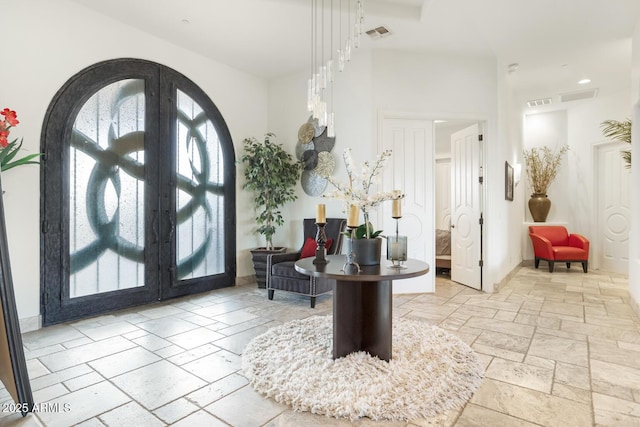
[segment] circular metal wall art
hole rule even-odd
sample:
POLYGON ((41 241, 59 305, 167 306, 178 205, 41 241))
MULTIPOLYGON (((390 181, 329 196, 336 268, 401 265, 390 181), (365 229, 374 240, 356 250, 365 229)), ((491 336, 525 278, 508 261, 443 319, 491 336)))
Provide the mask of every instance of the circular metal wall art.
POLYGON ((325 131, 326 127, 327 126, 320 126, 318 120, 313 118, 313 116, 309 116, 308 123, 311 123, 314 127, 314 137, 318 137, 319 136, 325 131))
POLYGON ((298 133, 298 138, 299 142, 305 144, 311 142, 315 134, 315 130, 313 124, 309 123, 304 123, 304 124, 300 126, 298 133))
POLYGON ((320 196, 326 189, 328 182, 328 178, 333 174, 335 167, 335 161, 330 152, 333 148, 335 144, 335 137, 327 137, 327 127, 319 125, 318 120, 310 116, 307 122, 302 125, 298 131, 298 143, 295 148, 295 152, 297 159, 303 163, 303 171, 301 177, 301 185, 306 194, 310 196, 320 196))
POLYGON ((318 159, 317 166, 315 169, 316 174, 324 178, 327 178, 332 175, 335 169, 335 160, 333 156, 330 152, 323 151, 318 153, 318 159))
POLYGON ((301 178, 301 184, 303 189, 307 195, 312 196, 318 196, 322 194, 326 188, 328 180, 322 177, 321 177, 311 170, 303 170, 301 178))
POLYGON ((302 161, 304 165, 303 166, 304 170, 311 170, 315 169, 318 164, 318 152, 314 150, 308 150, 304 152, 303 151, 301 161, 302 161))
POLYGON ((313 139, 315 149, 320 152, 328 152, 332 150, 335 144, 335 137, 328 137, 326 130, 319 136, 313 139))
POLYGON ((314 148, 314 144, 313 142, 305 143, 300 143, 296 144, 295 151, 296 157, 297 159, 302 161, 302 157, 303 153, 309 150, 313 150, 314 148))

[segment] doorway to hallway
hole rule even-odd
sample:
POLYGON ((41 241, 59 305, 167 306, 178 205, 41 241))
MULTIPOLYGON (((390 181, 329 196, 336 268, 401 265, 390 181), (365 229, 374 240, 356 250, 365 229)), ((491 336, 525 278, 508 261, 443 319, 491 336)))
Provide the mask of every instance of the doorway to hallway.
MULTIPOLYGON (((381 115, 381 150, 393 149, 393 171, 385 181, 384 186, 386 190, 401 189, 407 194, 403 203, 403 217, 399 223, 400 233, 409 236, 408 256, 426 261, 432 266, 432 271, 426 276, 428 289, 424 289, 424 278, 420 284, 404 290, 408 292, 429 292, 434 289, 438 247, 436 247, 437 235, 447 234, 450 242, 450 252, 451 278, 459 283, 478 289, 482 287, 482 205, 484 197, 481 174, 484 169, 483 148, 484 142, 480 130, 484 128, 484 123, 474 120, 454 120, 446 121, 397 116, 386 116, 381 115), (445 180, 438 180, 443 174, 447 174, 445 180)), ((383 213, 383 223, 386 230, 395 229, 395 224, 387 213, 383 213)))

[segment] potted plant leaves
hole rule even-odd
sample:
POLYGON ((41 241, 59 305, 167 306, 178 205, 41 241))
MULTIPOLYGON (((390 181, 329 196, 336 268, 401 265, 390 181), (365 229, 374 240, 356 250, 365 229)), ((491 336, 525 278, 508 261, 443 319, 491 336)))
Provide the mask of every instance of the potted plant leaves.
POLYGON ((271 253, 287 251, 285 247, 275 247, 273 243, 273 237, 278 226, 282 226, 284 222, 282 214, 280 209, 284 204, 296 200, 295 187, 301 172, 301 164, 293 160, 292 156, 284 150, 281 144, 277 144, 272 141, 276 136, 272 133, 266 133, 263 141, 259 141, 254 137, 243 139, 245 154, 241 157, 241 161, 245 166, 244 174, 245 182, 242 188, 254 192, 254 208, 256 212, 256 232, 265 237, 265 246, 256 248, 251 251, 257 282, 260 288, 266 287, 266 256, 271 253))

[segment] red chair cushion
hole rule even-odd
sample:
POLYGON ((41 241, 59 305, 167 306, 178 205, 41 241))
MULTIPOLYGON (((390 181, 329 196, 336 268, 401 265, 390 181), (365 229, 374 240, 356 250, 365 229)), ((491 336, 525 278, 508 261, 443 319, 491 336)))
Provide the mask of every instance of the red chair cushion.
MULTIPOLYGON (((300 259, 315 256, 315 253, 317 246, 316 240, 310 237, 305 240, 305 242, 302 249, 300 259)), ((325 247, 328 252, 332 244, 333 239, 329 238, 325 243, 325 247)))
POLYGON ((569 235, 566 228, 563 226, 529 226, 530 233, 540 235, 546 238, 550 241, 552 246, 569 246, 569 235))
POLYGON ((584 250, 580 248, 573 247, 567 246, 554 246, 553 249, 554 256, 554 260, 559 261, 567 260, 568 261, 579 261, 588 259, 588 253, 584 250))

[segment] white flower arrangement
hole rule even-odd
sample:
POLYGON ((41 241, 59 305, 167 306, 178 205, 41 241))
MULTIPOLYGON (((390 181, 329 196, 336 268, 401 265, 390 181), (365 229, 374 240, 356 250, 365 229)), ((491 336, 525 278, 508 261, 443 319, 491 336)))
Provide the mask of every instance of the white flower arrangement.
POLYGON ((383 151, 373 162, 365 161, 358 172, 351 156, 351 149, 345 149, 343 153, 343 157, 349 179, 348 183, 340 182, 330 176, 326 179, 336 188, 323 196, 325 197, 343 200, 345 204, 344 208, 345 212, 349 212, 349 208, 353 205, 358 206, 363 213, 364 217, 364 223, 361 227, 363 228, 367 238, 376 236, 381 232, 373 232, 373 228, 369 221, 369 214, 370 210, 376 207, 383 201, 403 198, 404 194, 398 190, 374 193, 370 194, 371 187, 379 183, 386 162, 391 157, 392 151, 388 150, 383 151))

